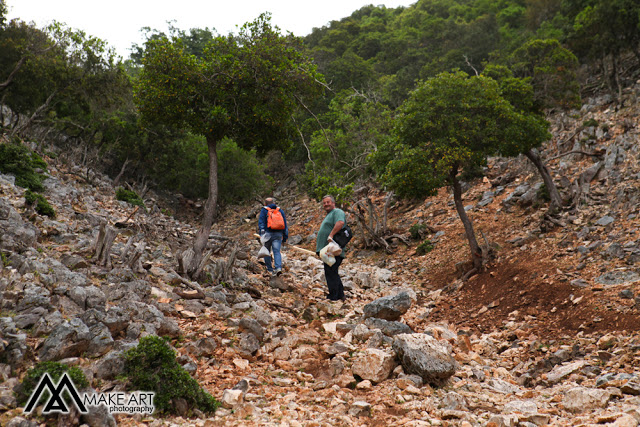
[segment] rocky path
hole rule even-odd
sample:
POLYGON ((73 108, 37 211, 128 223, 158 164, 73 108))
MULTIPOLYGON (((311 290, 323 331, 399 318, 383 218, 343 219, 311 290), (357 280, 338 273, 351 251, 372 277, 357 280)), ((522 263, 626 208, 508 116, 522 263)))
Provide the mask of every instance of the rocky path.
MULTIPOLYGON (((640 421, 640 364, 637 357, 640 350, 640 335, 578 336, 556 341, 547 341, 530 333, 522 323, 508 322, 497 332, 479 336, 449 329, 446 325, 428 323, 428 310, 415 303, 415 292, 394 285, 392 272, 355 262, 345 263, 344 276, 350 290, 348 303, 328 303, 323 300, 321 265, 313 258, 301 259, 289 251, 289 270, 283 280, 292 289, 283 293, 266 290, 262 300, 250 300, 247 295, 233 302, 223 316, 205 311, 213 329, 197 320, 185 321, 181 327, 204 334, 217 330, 225 336, 213 356, 218 362, 212 367, 210 357, 199 360, 199 377, 214 395, 221 396, 224 406, 213 419, 157 421, 157 425, 374 425, 434 425, 487 426, 596 425, 637 426, 640 421), (410 351, 412 336, 418 340, 419 361, 402 356, 410 351), (291 309, 272 310, 274 303, 291 309)), ((444 296, 434 291, 429 297, 434 303, 444 296)))

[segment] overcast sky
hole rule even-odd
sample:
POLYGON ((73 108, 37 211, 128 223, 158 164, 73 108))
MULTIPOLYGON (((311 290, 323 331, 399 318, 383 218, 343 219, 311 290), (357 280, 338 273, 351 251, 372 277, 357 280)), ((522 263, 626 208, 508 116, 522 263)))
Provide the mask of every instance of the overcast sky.
POLYGON ((214 28, 220 35, 236 31, 236 27, 254 19, 264 12, 271 12, 273 24, 277 25, 283 32, 289 31, 299 36, 307 35, 315 27, 321 27, 333 20, 338 20, 367 4, 384 5, 391 8, 413 4, 418 0, 372 0, 330 0, 316 1, 294 0, 114 0, 107 1, 76 0, 6 0, 9 10, 8 18, 18 18, 27 22, 35 22, 39 28, 54 20, 66 24, 72 28, 84 30, 87 34, 98 37, 108 42, 124 58, 129 57, 129 49, 134 42, 140 44, 142 40, 141 27, 163 30, 167 29, 166 21, 176 20, 175 26, 184 30, 192 28, 214 28))

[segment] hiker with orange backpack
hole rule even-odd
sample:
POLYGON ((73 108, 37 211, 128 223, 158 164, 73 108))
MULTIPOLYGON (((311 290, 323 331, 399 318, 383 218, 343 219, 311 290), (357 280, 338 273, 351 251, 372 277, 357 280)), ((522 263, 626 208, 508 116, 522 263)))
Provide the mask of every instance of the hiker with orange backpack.
POLYGON ((278 276, 282 273, 282 266, 281 247, 282 243, 287 241, 288 237, 288 228, 285 214, 275 203, 274 198, 270 197, 265 199, 265 205, 260 212, 258 225, 262 243, 268 250, 273 252, 273 261, 271 256, 264 257, 264 261, 269 272, 278 276))

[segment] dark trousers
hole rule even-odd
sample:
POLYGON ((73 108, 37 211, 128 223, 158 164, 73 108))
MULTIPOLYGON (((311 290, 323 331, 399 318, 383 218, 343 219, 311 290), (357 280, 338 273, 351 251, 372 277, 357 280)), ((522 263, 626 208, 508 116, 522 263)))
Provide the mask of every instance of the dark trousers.
POLYGON ((344 293, 343 284, 340 278, 338 271, 339 267, 343 260, 343 257, 335 256, 336 262, 331 266, 323 262, 325 276, 329 290, 328 299, 333 300, 339 300, 344 298, 344 293))

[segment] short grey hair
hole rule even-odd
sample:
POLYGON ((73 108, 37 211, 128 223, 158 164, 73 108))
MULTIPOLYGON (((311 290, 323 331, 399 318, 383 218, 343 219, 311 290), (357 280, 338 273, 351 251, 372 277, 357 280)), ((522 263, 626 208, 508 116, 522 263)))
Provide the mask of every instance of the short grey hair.
POLYGON ((331 195, 326 195, 320 200, 323 200, 327 198, 331 199, 334 204, 335 202, 335 198, 331 195))

